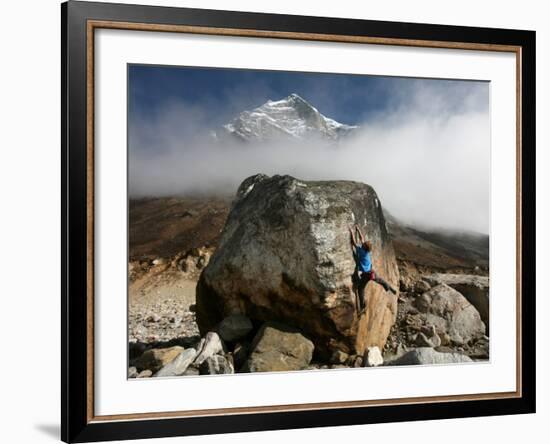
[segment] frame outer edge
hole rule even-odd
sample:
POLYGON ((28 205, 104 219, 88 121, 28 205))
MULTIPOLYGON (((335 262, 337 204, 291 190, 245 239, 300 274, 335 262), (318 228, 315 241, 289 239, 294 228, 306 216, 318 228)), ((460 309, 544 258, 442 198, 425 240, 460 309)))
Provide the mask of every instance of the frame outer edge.
POLYGON ((70 1, 61 5, 62 27, 62 125, 62 291, 62 439, 66 442, 74 442, 251 431, 381 422, 436 419, 440 418, 529 413, 535 411, 535 316, 533 255, 535 250, 534 166, 535 158, 535 32, 420 24, 377 22, 354 19, 340 19, 158 7, 70 1), (462 408, 442 402, 437 409, 423 404, 365 408, 352 409, 308 410, 291 413, 248 414, 233 416, 210 416, 199 418, 146 420, 90 423, 86 408, 88 401, 86 346, 86 320, 88 315, 86 301, 78 300, 86 291, 86 283, 78 280, 89 275, 86 265, 86 223, 88 215, 85 206, 88 190, 85 177, 78 177, 87 168, 86 157, 87 136, 86 131, 86 19, 105 19, 121 17, 130 21, 141 14, 144 21, 184 22, 190 25, 221 27, 225 22, 234 27, 250 28, 251 21, 260 20, 257 29, 281 28, 304 26, 306 32, 312 32, 326 21, 331 23, 331 28, 344 35, 343 26, 349 23, 350 36, 366 34, 372 29, 373 35, 384 33, 398 35, 405 40, 412 34, 431 41, 430 34, 435 34, 443 40, 452 41, 462 31, 468 31, 465 42, 494 42, 520 45, 524 53, 522 59, 522 109, 531 112, 521 123, 524 147, 521 157, 522 168, 530 168, 530 174, 521 175, 524 197, 520 200, 523 218, 522 235, 524 241, 521 260, 524 273, 522 284, 525 310, 521 312, 522 325, 523 369, 521 376, 524 392, 522 398, 484 401, 461 401, 462 408), (282 24, 285 17, 291 17, 290 25, 282 24), (213 430, 209 420, 216 424, 219 429, 213 430), (166 18, 170 12, 177 18, 166 18), (390 30, 380 31, 386 24, 390 30), (387 416, 392 408, 394 415, 387 416))
POLYGON ((62 332, 61 339, 61 440, 67 443, 69 434, 68 425, 69 421, 68 412, 68 387, 66 382, 68 377, 68 362, 66 341, 67 335, 67 324, 68 320, 67 311, 67 216, 67 177, 68 169, 66 165, 68 145, 67 144, 67 131, 68 127, 67 120, 68 115, 67 112, 68 87, 67 82, 67 28, 68 24, 67 11, 67 2, 61 4, 60 12, 61 16, 61 97, 61 147, 61 252, 61 325, 62 332))

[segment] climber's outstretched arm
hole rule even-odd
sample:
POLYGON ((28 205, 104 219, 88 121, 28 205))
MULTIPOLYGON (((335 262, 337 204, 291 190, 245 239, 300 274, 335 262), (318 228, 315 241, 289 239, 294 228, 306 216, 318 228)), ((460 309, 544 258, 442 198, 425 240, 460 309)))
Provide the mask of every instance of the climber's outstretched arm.
POLYGON ((349 226, 350 237, 350 241, 352 248, 352 249, 356 247, 357 243, 355 236, 355 232, 354 227, 349 226))
POLYGON ((356 224, 355 227, 358 233, 359 233, 361 243, 362 245, 365 241, 365 238, 358 224, 356 224))

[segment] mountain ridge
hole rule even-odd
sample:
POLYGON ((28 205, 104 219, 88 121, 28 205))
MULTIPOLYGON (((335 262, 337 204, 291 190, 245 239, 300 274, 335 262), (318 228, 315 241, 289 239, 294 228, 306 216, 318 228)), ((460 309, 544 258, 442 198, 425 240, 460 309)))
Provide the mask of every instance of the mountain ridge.
POLYGON ((295 92, 280 100, 269 100, 260 106, 250 110, 243 111, 228 123, 212 133, 213 137, 218 140, 224 140, 229 137, 242 142, 264 142, 283 139, 297 140, 318 139, 333 142, 337 142, 351 133, 359 127, 354 125, 343 124, 322 114, 310 103, 295 92))

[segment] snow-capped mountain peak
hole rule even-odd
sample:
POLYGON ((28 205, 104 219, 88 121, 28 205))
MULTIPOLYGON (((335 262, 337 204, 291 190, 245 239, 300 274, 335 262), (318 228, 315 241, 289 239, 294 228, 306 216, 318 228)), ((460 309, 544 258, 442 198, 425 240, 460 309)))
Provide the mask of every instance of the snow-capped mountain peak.
POLYGON ((216 138, 225 135, 229 135, 244 141, 266 141, 280 139, 303 139, 318 138, 336 142, 342 137, 346 135, 358 127, 340 123, 323 115, 307 101, 294 93, 280 100, 269 100, 262 105, 250 111, 243 111, 229 123, 223 126, 221 131, 216 132, 216 138))

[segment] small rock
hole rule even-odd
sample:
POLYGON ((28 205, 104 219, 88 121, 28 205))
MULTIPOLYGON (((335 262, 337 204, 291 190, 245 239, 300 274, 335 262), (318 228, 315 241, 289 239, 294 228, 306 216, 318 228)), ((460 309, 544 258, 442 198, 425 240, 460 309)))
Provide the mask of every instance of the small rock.
POLYGON ((194 365, 190 365, 183 374, 182 376, 196 376, 200 375, 200 372, 198 368, 194 365))
POLYGON ((136 367, 131 366, 128 370, 128 378, 136 378, 138 376, 138 372, 136 368, 136 367))
POLYGON ((422 313, 427 313, 430 307, 432 301, 429 295, 424 293, 416 297, 415 301, 414 302, 416 308, 422 313))
POLYGON ((223 352, 225 348, 223 343, 219 335, 215 332, 208 332, 205 337, 204 343, 202 347, 198 352, 198 354, 194 362, 198 365, 202 364, 206 359, 216 354, 223 352))
POLYGON ((236 314, 229 316, 222 320, 218 327, 218 333, 223 340, 229 342, 233 342, 246 336, 252 331, 253 327, 251 320, 247 317, 241 314, 236 314))
POLYGON ((439 335, 442 347, 443 346, 447 346, 451 344, 451 339, 449 335, 445 332, 443 332, 443 333, 439 335))
POLYGON ((158 371, 167 364, 174 360, 184 349, 183 347, 177 346, 160 349, 151 349, 144 352, 142 356, 135 361, 135 365, 138 370, 151 370, 153 373, 158 371))
POLYGON ((376 346, 372 347, 368 347, 363 359, 364 367, 373 367, 382 365, 384 361, 380 349, 376 346))
POLYGON ((146 319, 147 322, 154 323, 158 322, 162 319, 161 318, 158 314, 153 314, 149 316, 146 319))
POLYGON ((150 370, 142 370, 137 376, 137 378, 148 378, 152 376, 153 374, 154 373, 150 370))
POLYGON ((232 365, 226 357, 219 355, 215 355, 207 358, 200 364, 199 369, 201 375, 227 374, 231 374, 234 373, 234 369, 232 365))
POLYGON ((352 366, 355 368, 359 368, 363 366, 363 358, 361 356, 357 356, 354 361, 352 366))
POLYGON ((438 335, 436 334, 430 338, 429 338, 422 332, 417 335, 415 342, 419 347, 437 347, 441 345, 441 341, 438 335))
POLYGON ((196 356, 196 350, 192 348, 188 348, 182 352, 173 360, 166 365, 155 374, 156 377, 180 376, 187 370, 188 366, 192 363, 196 356))
POLYGON ((431 287, 429 283, 424 280, 421 280, 416 282, 414 288, 416 293, 424 293, 431 289, 431 287))

